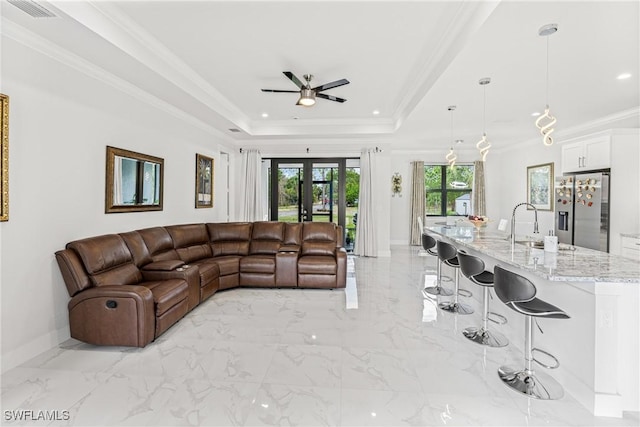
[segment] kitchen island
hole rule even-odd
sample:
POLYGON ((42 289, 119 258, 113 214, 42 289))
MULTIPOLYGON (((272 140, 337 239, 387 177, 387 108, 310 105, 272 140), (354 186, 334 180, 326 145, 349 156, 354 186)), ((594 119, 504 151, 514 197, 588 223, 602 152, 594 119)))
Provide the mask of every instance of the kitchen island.
MULTIPOLYGON (((534 246, 530 239, 512 245, 507 234, 493 230, 460 225, 451 226, 426 227, 425 232, 452 243, 459 249, 482 258, 490 271, 497 265, 528 278, 537 286, 539 298, 559 307, 571 316, 569 320, 537 319, 545 334, 537 332, 534 345, 551 352, 560 360, 561 368, 550 372, 573 397, 598 416, 621 416, 623 411, 640 411, 640 349, 640 265, 632 260, 585 248, 560 245, 558 253, 550 253, 534 246)), ((510 344, 522 349, 524 341, 524 317, 509 309, 497 299, 492 299, 491 310, 507 317, 509 322, 499 329, 510 339, 510 344)), ((480 294, 476 286, 464 279, 460 279, 465 288, 480 294)), ((508 364, 519 366, 524 361, 515 359, 508 364)))

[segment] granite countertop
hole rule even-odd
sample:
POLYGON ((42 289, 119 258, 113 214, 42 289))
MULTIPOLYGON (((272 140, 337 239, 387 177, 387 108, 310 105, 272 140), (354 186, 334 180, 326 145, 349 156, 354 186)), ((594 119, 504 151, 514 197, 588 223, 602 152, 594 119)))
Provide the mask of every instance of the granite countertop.
POLYGON ((425 228, 426 232, 430 232, 446 237, 459 246, 466 247, 495 259, 503 263, 515 266, 551 281, 602 282, 625 283, 640 283, 640 264, 633 260, 603 252, 575 246, 573 251, 568 245, 560 244, 558 253, 548 253, 541 249, 533 248, 516 243, 513 251, 509 239, 509 234, 493 230, 482 229, 478 230, 471 226, 433 226, 425 228))

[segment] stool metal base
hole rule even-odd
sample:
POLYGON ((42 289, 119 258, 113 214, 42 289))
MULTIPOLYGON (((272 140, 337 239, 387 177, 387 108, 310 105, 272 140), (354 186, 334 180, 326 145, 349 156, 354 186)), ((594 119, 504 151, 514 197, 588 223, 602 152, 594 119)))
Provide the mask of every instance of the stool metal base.
POLYGON ((490 331, 486 329, 482 328, 473 327, 469 327, 463 330, 463 335, 470 340, 478 344, 487 346, 492 347, 502 347, 507 346, 509 342, 507 338, 503 335, 498 332, 490 331))
POLYGON ((502 379, 503 383, 515 391, 530 397, 542 400, 554 400, 562 398, 564 394, 562 386, 553 378, 543 373, 524 370, 517 370, 514 368, 506 366, 501 366, 498 370, 498 376, 502 379))
POLYGON ((439 303, 438 307, 443 310, 448 312, 466 315, 472 314, 474 312, 473 308, 465 304, 457 302, 443 302, 439 303))
POLYGON ((428 287, 424 288, 424 291, 432 295, 448 296, 452 296, 454 292, 448 289, 447 289, 440 286, 430 286, 432 287, 428 287))

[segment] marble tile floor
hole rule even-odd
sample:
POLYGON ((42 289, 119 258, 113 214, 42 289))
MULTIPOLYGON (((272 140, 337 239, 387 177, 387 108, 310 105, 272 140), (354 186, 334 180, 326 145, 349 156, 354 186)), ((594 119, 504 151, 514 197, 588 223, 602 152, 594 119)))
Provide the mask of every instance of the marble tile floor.
POLYGON ((470 299, 477 313, 468 317, 435 312, 433 302, 423 297, 424 272, 435 268, 435 257, 418 256, 418 247, 393 246, 391 258, 350 258, 347 290, 241 289, 219 292, 144 349, 96 347, 70 340, 1 376, 2 425, 115 425, 156 426, 237 425, 434 426, 438 425, 545 426, 639 426, 638 413, 625 413, 625 419, 594 417, 569 395, 558 401, 529 400, 506 388, 495 374, 499 364, 521 362, 521 353, 512 346, 500 349, 488 349, 467 341, 460 333, 466 326, 478 324, 480 307, 470 299), (58 420, 17 421, 10 415, 19 410, 58 411, 58 420))

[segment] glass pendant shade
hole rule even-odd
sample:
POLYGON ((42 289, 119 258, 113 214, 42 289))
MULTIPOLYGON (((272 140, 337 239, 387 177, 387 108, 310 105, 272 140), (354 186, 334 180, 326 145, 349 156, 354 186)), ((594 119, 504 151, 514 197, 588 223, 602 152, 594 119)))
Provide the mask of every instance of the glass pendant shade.
POLYGON ((536 126, 539 130, 543 138, 543 144, 546 146, 551 146, 554 141, 551 135, 555 129, 552 127, 557 123, 557 119, 549 113, 550 110, 548 104, 545 109, 544 114, 540 115, 535 122, 536 126), (543 120, 547 121, 543 124, 543 120))
POLYGON ((477 142, 476 146, 479 151, 481 156, 481 160, 484 162, 491 146, 490 142, 487 140, 487 136, 486 133, 483 133, 482 139, 477 142))
POLYGON ((455 165, 456 159, 457 161, 457 156, 454 151, 453 147, 451 147, 449 152, 445 157, 448 163, 449 163, 449 167, 453 170, 455 165))

